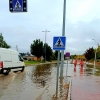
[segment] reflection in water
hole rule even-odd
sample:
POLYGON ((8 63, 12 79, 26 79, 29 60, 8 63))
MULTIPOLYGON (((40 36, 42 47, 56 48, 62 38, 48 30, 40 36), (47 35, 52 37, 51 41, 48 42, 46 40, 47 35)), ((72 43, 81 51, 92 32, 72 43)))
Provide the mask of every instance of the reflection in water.
POLYGON ((10 75, 6 76, 0 76, 0 99, 2 95, 3 97, 4 91, 5 90, 9 87, 10 83, 14 80, 15 76, 13 75, 10 75))
POLYGON ((87 74, 91 74, 96 76, 100 76, 100 67, 98 66, 95 67, 95 69, 93 65, 87 65, 87 68, 89 73, 87 74))
MULTIPOLYGON (((57 67, 56 65, 52 65, 48 64, 49 65, 40 65, 35 67, 35 66, 26 67, 26 70, 28 71, 21 73, 22 72, 14 73, 10 73, 8 76, 0 75, 0 100, 67 100, 67 94, 68 90, 67 88, 69 83, 67 83, 68 78, 66 78, 66 74, 63 79, 60 79, 59 77, 59 81, 58 86, 59 84, 58 96, 56 99, 51 97, 55 96, 56 90, 56 79, 57 67)), ((92 73, 92 68, 85 67, 81 69, 80 69, 78 65, 75 70, 73 67, 73 65, 69 64, 68 71, 67 75, 69 76, 73 75, 76 76, 89 75, 87 74, 92 73)), ((95 75, 100 75, 100 68, 96 68, 99 69, 95 71, 95 75)), ((66 67, 64 67, 64 71, 66 71, 66 67)))
POLYGON ((91 66, 86 66, 86 70, 85 68, 84 70, 86 76, 94 75, 93 71, 93 67, 91 66))
POLYGON ((83 76, 83 67, 80 67, 80 76, 83 76))
MULTIPOLYGON (((52 98, 52 100, 67 100, 68 95, 69 81, 70 77, 66 77, 66 76, 63 78, 59 78, 59 87, 57 95, 56 93, 55 93, 52 98)), ((51 100, 51 99, 50 98, 50 100, 51 100)))
POLYGON ((74 76, 76 76, 76 68, 74 68, 74 76))
POLYGON ((50 78, 51 72, 51 65, 49 64, 45 65, 40 65, 36 66, 35 70, 34 70, 31 78, 32 78, 33 83, 35 83, 37 87, 45 87, 46 84, 48 84, 46 83, 50 81, 51 77, 50 78))
POLYGON ((0 77, 0 98, 2 99, 8 98, 8 100, 11 100, 13 94, 14 97, 13 99, 14 100, 15 97, 16 98, 20 97, 17 95, 20 94, 20 93, 23 89, 23 84, 24 86, 23 81, 25 77, 25 72, 21 73, 22 72, 19 72, 15 74, 13 72, 11 73, 7 76, 0 77), (5 94, 5 98, 1 98, 3 95, 4 94, 5 94))

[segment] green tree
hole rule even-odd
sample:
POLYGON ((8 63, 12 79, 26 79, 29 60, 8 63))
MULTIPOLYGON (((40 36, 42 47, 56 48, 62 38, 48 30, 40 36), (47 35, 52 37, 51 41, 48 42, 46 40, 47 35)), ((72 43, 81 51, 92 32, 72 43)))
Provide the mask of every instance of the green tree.
MULTIPOLYGON (((57 49, 54 53, 57 61, 58 58, 58 53, 57 49)), ((60 62, 61 60, 61 50, 60 52, 60 62)), ((65 58, 65 53, 64 55, 64 60, 65 58)))
MULTIPOLYGON (((53 52, 51 48, 47 43, 46 46, 46 59, 47 61, 51 61, 52 60, 52 56, 53 52)), ((44 45, 44 58, 45 56, 45 43, 44 45)))
POLYGON ((96 51, 95 49, 96 55, 96 59, 100 59, 100 47, 98 43, 98 47, 96 51))
POLYGON ((58 51, 55 51, 54 54, 57 61, 58 55, 58 51))
POLYGON ((74 59, 76 57, 76 53, 75 55, 71 55, 70 58, 70 59, 74 59))
POLYGON ((21 57, 22 56, 23 57, 27 55, 27 53, 19 53, 21 57))
POLYGON ((39 40, 41 39, 38 39, 34 40, 30 47, 31 54, 36 56, 39 57, 43 56, 44 52, 43 42, 41 41, 39 40))
POLYGON ((88 49, 87 49, 84 54, 87 60, 90 60, 94 58, 95 53, 93 47, 88 49))
POLYGON ((10 48, 12 47, 5 42, 7 41, 5 41, 3 36, 1 32, 0 34, 0 47, 6 48, 10 48))
POLYGON ((54 51, 52 54, 52 60, 56 60, 55 53, 54 51))

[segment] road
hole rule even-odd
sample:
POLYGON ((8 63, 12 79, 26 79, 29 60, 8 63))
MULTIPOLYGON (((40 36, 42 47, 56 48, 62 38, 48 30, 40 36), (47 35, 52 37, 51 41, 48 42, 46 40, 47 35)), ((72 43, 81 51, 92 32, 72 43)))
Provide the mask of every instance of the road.
MULTIPOLYGON (((53 97, 55 93, 56 89, 56 75, 57 69, 56 64, 51 64, 53 65, 47 64, 49 65, 31 66, 26 67, 25 71, 21 73, 22 72, 13 73, 12 71, 8 76, 0 75, 0 100, 52 100, 53 97), (44 84, 43 82, 44 80, 44 84)), ((77 66, 76 71, 73 68, 73 64, 69 64, 68 67, 68 73, 66 73, 67 66, 68 65, 64 64, 64 78, 63 80, 59 79, 59 100, 63 99, 64 95, 64 92, 66 92, 63 88, 63 86, 66 83, 66 74, 72 77, 72 87, 71 91, 72 95, 71 96, 72 100, 75 100, 76 97, 75 96, 76 90, 78 86, 81 86, 81 89, 84 89, 84 87, 80 85, 82 84, 85 84, 85 88, 86 87, 88 86, 89 88, 91 81, 89 84, 88 82, 93 78, 94 80, 97 84, 92 85, 90 86, 94 86, 94 89, 97 89, 95 94, 97 93, 98 95, 98 88, 100 91, 100 88, 98 87, 98 83, 100 87, 100 84, 98 80, 100 80, 98 76, 95 75, 99 75, 99 72, 93 73, 92 68, 87 68, 86 66, 82 69, 84 70, 80 70, 79 65, 77 66), (84 83, 84 81, 84 80, 80 82, 78 81, 83 79, 86 79, 85 82, 87 82, 87 84, 84 83), (60 84, 64 84, 62 85, 60 84)), ((82 99, 78 99, 76 100, 80 100, 82 99)), ((88 100, 90 99, 86 99, 84 100, 88 100)), ((93 100, 97 100, 99 99, 95 99, 93 100)), ((88 88, 87 90, 89 90, 88 88)), ((66 64, 66 61, 65 62, 66 64)))

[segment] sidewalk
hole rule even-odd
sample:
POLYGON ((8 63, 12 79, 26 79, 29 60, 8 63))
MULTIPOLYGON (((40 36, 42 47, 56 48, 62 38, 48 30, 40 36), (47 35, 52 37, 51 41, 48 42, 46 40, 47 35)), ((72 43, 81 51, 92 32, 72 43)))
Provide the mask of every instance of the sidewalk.
POLYGON ((75 75, 72 79, 71 95, 71 100, 100 100, 100 76, 76 76, 75 78, 75 75))

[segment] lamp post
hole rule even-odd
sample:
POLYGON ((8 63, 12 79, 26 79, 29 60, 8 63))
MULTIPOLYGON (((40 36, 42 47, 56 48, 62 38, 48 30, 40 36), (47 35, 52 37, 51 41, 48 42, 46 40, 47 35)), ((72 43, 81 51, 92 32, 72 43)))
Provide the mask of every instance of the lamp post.
MULTIPOLYGON (((63 21, 62 32, 62 36, 65 36, 65 25, 66 13, 66 0, 64 0, 63 9, 63 21)), ((64 51, 62 51, 61 54, 61 61, 60 74, 60 78, 63 78, 63 72, 64 60, 64 51)))
POLYGON ((51 32, 49 31, 47 31, 47 29, 44 31, 41 32, 45 32, 45 63, 46 61, 46 36, 47 32, 51 32))
MULTIPOLYGON (((97 49, 96 48, 95 53, 94 64, 94 70, 95 68, 96 56, 97 49)), ((95 46, 96 44, 96 43, 95 39, 91 39, 95 41, 95 46)))

